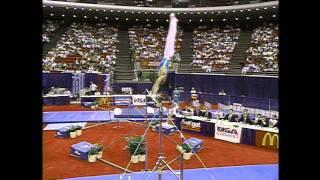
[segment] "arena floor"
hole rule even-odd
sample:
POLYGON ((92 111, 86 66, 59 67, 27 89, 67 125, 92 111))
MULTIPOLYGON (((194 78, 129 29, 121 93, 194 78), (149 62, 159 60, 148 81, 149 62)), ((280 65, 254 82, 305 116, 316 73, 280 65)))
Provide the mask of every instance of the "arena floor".
MULTIPOLYGON (((44 161, 43 172, 45 180, 69 178, 89 176, 98 176, 112 174, 122 174, 124 171, 98 161, 94 163, 90 163, 72 156, 70 154, 71 145, 82 141, 86 141, 92 143, 99 143, 104 145, 106 149, 104 151, 103 159, 126 168, 130 159, 130 154, 126 148, 127 142, 122 137, 131 136, 127 134, 134 129, 138 129, 132 135, 141 135, 145 132, 145 127, 140 125, 124 122, 120 123, 121 128, 113 128, 115 123, 110 122, 91 128, 85 129, 82 136, 71 139, 69 138, 63 139, 55 137, 56 131, 43 131, 43 151, 44 161)), ((278 151, 271 150, 258 147, 240 144, 235 144, 191 133, 184 132, 186 138, 195 137, 204 140, 204 149, 200 151, 198 155, 208 168, 215 167, 255 165, 278 164, 278 151)), ((159 138, 158 133, 148 130, 147 136, 149 156, 148 169, 152 169, 158 157, 158 152, 159 138)), ((175 148, 180 139, 178 133, 163 138, 163 150, 167 162, 173 159, 179 155, 175 148)), ((203 166, 194 155, 190 161, 184 161, 184 169, 202 168, 203 166)), ((136 172, 145 169, 145 163, 140 163, 136 164, 131 164, 128 169, 136 172)), ((180 166, 180 161, 176 161, 171 164, 172 168, 178 170, 180 166)), ((86 126, 92 125, 95 123, 87 123, 86 126)), ((43 124, 44 128, 47 125, 43 124)))

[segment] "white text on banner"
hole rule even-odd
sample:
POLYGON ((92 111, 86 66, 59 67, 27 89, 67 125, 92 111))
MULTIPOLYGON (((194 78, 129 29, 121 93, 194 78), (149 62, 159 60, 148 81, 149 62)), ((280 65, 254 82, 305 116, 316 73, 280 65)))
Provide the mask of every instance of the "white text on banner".
POLYGON ((133 106, 134 105, 146 105, 146 96, 144 95, 132 95, 133 106))
POLYGON ((232 125, 215 124, 215 136, 213 136, 217 139, 223 140, 235 143, 240 143, 241 136, 242 130, 242 128, 240 127, 235 127, 232 125))

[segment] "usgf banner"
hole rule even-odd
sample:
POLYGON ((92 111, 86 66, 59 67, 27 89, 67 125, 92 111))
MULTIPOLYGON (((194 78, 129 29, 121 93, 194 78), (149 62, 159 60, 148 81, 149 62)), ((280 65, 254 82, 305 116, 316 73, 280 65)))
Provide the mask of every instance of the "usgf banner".
POLYGON ((233 125, 229 125, 215 124, 215 136, 213 136, 217 139, 223 140, 235 143, 240 143, 241 136, 242 130, 242 128, 240 127, 234 127, 233 125))
POLYGON ((144 95, 132 95, 132 99, 133 105, 146 105, 146 96, 144 95))

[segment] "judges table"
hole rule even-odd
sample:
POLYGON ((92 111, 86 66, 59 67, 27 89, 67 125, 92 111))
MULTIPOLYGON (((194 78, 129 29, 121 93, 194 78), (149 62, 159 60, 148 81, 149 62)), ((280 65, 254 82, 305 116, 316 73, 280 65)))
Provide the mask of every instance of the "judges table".
POLYGON ((66 94, 54 94, 52 95, 47 95, 43 96, 43 104, 46 105, 66 105, 70 104, 70 96, 66 94))
POLYGON ((265 127, 260 127, 253 125, 246 124, 233 122, 229 122, 224 120, 208 119, 203 117, 195 116, 183 116, 179 114, 175 118, 175 123, 180 130, 182 125, 182 130, 190 132, 199 133, 204 136, 215 137, 213 138, 231 142, 244 144, 258 146, 271 149, 279 149, 279 142, 278 129, 265 127))

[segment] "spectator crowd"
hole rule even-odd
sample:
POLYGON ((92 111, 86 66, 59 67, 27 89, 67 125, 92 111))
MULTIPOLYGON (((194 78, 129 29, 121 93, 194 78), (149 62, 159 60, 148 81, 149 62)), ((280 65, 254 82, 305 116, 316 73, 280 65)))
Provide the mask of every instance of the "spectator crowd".
POLYGON ((265 26, 254 29, 251 38, 251 43, 250 47, 247 51, 247 58, 241 73, 245 74, 247 72, 265 72, 269 71, 278 72, 278 64, 279 60, 278 56, 279 52, 278 45, 279 47, 279 32, 278 25, 269 24, 269 26, 265 26))
POLYGON ((57 43, 56 47, 50 50, 47 55, 43 60, 43 71, 60 71, 75 72, 73 71, 82 72, 90 72, 111 73, 115 65, 116 61, 116 53, 120 51, 117 48, 117 43, 119 42, 117 39, 117 33, 118 29, 112 26, 108 26, 104 23, 100 23, 93 25, 89 25, 85 23, 73 23, 62 36, 60 40, 57 43))
MULTIPOLYGON (((131 29, 130 27, 128 32, 129 34, 130 51, 132 56, 132 60, 135 61, 139 62, 144 61, 160 61, 163 55, 164 50, 166 41, 166 37, 168 32, 168 29, 162 26, 161 26, 157 28, 152 28, 148 25, 146 26, 133 26, 131 29)), ((177 37, 175 43, 175 51, 176 53, 173 59, 179 59, 179 55, 178 53, 181 48, 183 31, 178 29, 177 33, 177 37)))
POLYGON ((228 66, 233 55, 235 47, 237 43, 236 41, 240 35, 240 28, 234 28, 231 26, 227 26, 224 28, 213 28, 209 29, 200 26, 193 31, 193 60, 191 64, 192 67, 200 67, 207 72, 216 71, 222 71, 230 69, 228 66))
POLYGON ((50 39, 54 34, 55 31, 59 28, 59 24, 58 22, 54 22, 50 20, 45 21, 42 25, 42 42, 45 43, 50 43, 50 39))

